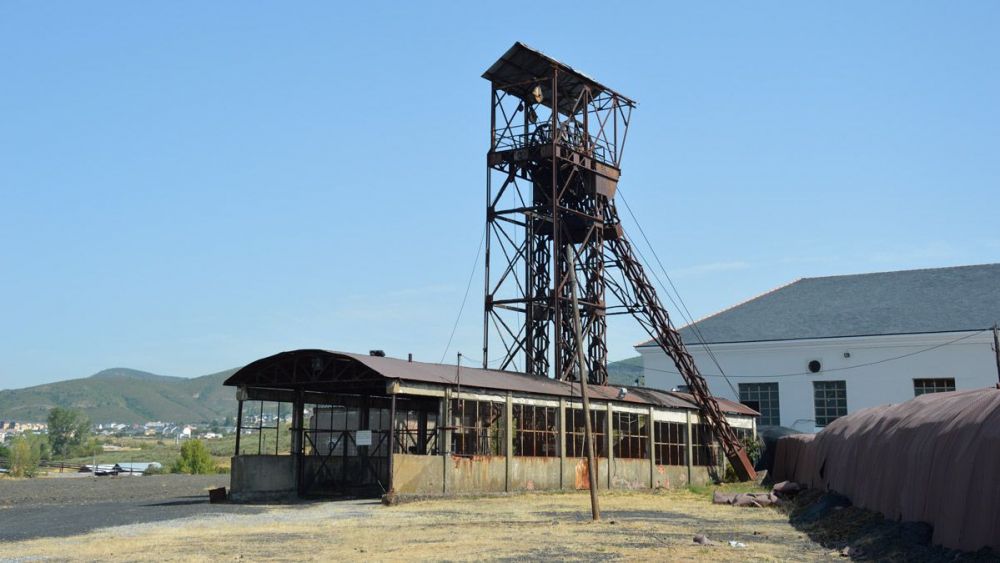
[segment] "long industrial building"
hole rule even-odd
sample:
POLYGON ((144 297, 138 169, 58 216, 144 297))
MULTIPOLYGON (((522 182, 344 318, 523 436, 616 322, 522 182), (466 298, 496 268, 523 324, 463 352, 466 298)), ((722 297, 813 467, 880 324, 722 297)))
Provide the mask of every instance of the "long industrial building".
MULTIPOLYGON (((377 496, 391 490, 400 495, 415 495, 587 489, 590 482, 584 455, 584 429, 579 384, 517 373, 419 362, 384 357, 309 349, 284 352, 253 362, 230 377, 225 384, 236 387, 240 410, 237 449, 232 461, 231 498, 237 501, 332 495, 377 496), (275 402, 275 411, 291 414, 291 425, 245 425, 244 408, 249 401, 256 407, 275 402), (290 453, 278 448, 281 431, 290 433, 290 453)), ((626 489, 673 487, 710 482, 724 471, 725 461, 690 395, 651 389, 589 386, 595 433, 599 487, 626 489)), ((718 401, 730 424, 741 437, 755 434, 757 412, 739 403, 718 401)))

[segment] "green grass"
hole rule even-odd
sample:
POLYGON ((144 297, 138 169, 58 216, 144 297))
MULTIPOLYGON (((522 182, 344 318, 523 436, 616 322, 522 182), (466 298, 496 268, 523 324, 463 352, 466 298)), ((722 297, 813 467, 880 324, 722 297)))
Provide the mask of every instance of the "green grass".
MULTIPOLYGON (((159 462, 167 471, 180 455, 181 442, 153 437, 133 437, 129 438, 107 438, 104 444, 140 449, 136 450, 103 452, 96 455, 96 464, 111 464, 125 462, 159 462)), ((221 468, 228 468, 235 450, 236 435, 228 435, 221 438, 202 440, 212 455, 214 463, 221 468)), ((274 430, 264 430, 264 440, 259 441, 256 434, 241 436, 241 450, 248 454, 257 454, 258 444, 262 441, 262 454, 275 454, 275 437, 274 430)), ((278 453, 287 455, 291 450, 291 434, 288 429, 289 424, 282 424, 281 431, 279 436, 278 453)), ((95 456, 81 456, 58 461, 74 464, 90 464, 95 462, 95 456)))
POLYGON ((728 483, 700 485, 692 485, 688 486, 688 490, 693 494, 711 499, 715 491, 720 491, 724 493, 761 493, 768 492, 770 489, 763 487, 751 482, 745 483, 728 483))

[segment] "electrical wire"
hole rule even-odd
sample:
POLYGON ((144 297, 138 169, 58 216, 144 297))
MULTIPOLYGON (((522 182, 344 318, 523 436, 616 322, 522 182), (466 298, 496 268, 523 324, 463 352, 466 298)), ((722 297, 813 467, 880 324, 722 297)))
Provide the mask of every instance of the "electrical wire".
MULTIPOLYGON (((860 364, 835 368, 824 369, 821 373, 826 373, 844 371, 866 367, 894 361, 927 352, 946 346, 951 345, 986 332, 993 329, 984 329, 979 331, 959 337, 953 340, 897 356, 860 364)), ((794 373, 751 375, 731 375, 726 377, 746 379, 764 379, 790 377, 813 376, 817 376, 819 372, 794 372, 794 373)), ((643 370, 679 375, 681 374, 675 371, 646 367, 644 366, 643 370)), ((715 377, 721 377, 724 375, 718 374, 707 374, 703 373, 702 376, 715 377)))
POLYGON ((451 345, 464 310, 475 274, 478 269, 479 261, 487 232, 487 228, 484 228, 477 251, 472 270, 469 277, 461 305, 446 346, 439 363, 444 363, 446 357, 451 345))
POLYGON ((645 264, 645 269, 649 270, 653 277, 659 285, 662 291, 670 301, 674 308, 688 324, 693 324, 693 318, 682 299, 679 292, 668 274, 650 242, 637 218, 629 205, 623 193, 619 190, 621 199, 648 247, 659 265, 664 274, 677 296, 677 300, 675 300, 672 293, 668 291, 656 271, 651 267, 650 262, 645 256, 637 245, 633 245, 642 262, 645 264))
POLYGON ((668 297, 678 313, 691 329, 699 343, 704 347, 708 355, 732 391, 736 393, 736 388, 726 375, 720 363, 695 322, 694 318, 666 270, 638 220, 622 194, 622 200, 656 261, 677 297, 677 302, 672 296, 641 251, 636 246, 636 251, 642 261, 646 263, 646 267, 651 273, 663 292, 668 297))
MULTIPOLYGON (((708 355, 734 394, 738 395, 738 391, 723 369, 720 363, 701 332, 688 308, 647 236, 641 224, 638 220, 627 201, 621 189, 619 187, 618 194, 646 244, 677 297, 677 301, 675 301, 652 267, 647 266, 656 281, 679 313, 691 329, 698 341, 705 349, 708 355)), ((637 247, 637 252, 643 261, 648 262, 637 247)))
MULTIPOLYGON (((468 365, 482 369, 483 363, 481 359, 474 358, 463 354, 462 357, 462 361, 470 364, 468 365)), ((488 360, 488 363, 495 363, 505 358, 507 356, 500 356, 488 360)), ((492 369, 491 367, 486 369, 492 369)))

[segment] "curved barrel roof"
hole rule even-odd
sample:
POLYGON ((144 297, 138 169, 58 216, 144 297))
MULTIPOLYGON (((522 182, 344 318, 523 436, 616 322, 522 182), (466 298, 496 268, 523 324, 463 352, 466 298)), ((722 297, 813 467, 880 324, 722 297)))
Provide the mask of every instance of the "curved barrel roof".
MULTIPOLYGON (((230 386, 244 386, 277 389, 355 393, 385 391, 386 382, 395 381, 419 383, 451 387, 461 387, 559 397, 580 397, 579 386, 573 383, 516 372, 494 370, 434 363, 414 362, 401 359, 314 349, 304 349, 284 352, 252 362, 229 377, 224 384, 230 386)), ((629 387, 623 398, 618 398, 621 387, 591 385, 589 389, 594 400, 695 410, 699 410, 691 395, 640 387, 629 387)), ((758 417, 758 412, 744 405, 719 398, 718 402, 725 413, 758 417)))

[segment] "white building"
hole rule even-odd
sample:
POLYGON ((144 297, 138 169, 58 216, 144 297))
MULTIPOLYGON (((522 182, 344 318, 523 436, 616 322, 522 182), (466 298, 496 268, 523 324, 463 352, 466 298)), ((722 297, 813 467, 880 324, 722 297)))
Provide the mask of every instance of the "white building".
MULTIPOLYGON (((682 336, 714 394, 743 402, 762 412, 760 425, 779 425, 810 432, 818 430, 837 417, 866 407, 901 402, 925 392, 992 387, 999 381, 991 327, 1000 319, 1000 264, 982 265, 801 279, 681 328, 682 336), (730 383, 723 376, 708 352, 712 353, 730 383)), ((667 390, 684 384, 671 360, 654 344, 647 342, 635 347, 641 354, 646 385, 667 390)))

